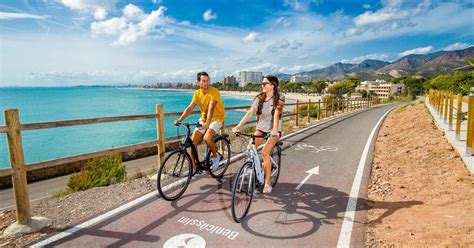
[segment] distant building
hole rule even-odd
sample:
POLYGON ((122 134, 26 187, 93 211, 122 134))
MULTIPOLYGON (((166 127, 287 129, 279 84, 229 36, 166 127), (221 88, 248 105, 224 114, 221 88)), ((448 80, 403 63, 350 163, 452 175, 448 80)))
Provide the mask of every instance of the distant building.
POLYGON ((223 85, 230 85, 237 84, 237 80, 235 76, 231 75, 229 76, 224 77, 223 82, 222 80, 223 85))
POLYGON ((262 72, 248 71, 240 71, 239 74, 239 86, 242 87, 243 87, 249 83, 260 83, 262 80, 263 76, 262 72))
POLYGON ((291 76, 290 81, 291 82, 311 82, 312 79, 311 76, 307 75, 293 75, 295 76, 291 76))
POLYGON ((389 83, 384 80, 380 80, 378 79, 375 81, 363 81, 356 89, 356 91, 364 90, 368 92, 371 91, 379 98, 387 98, 392 94, 402 93, 405 89, 405 86, 402 84, 395 84, 389 83))

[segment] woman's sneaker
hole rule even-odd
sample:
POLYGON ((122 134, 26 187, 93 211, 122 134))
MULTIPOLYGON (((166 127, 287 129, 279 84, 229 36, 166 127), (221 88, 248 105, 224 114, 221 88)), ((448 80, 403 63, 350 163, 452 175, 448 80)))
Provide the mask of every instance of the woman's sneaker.
POLYGON ((262 192, 262 193, 267 194, 272 192, 272 186, 271 186, 267 184, 265 184, 264 188, 262 192))
POLYGON ((222 157, 223 156, 217 155, 216 158, 212 158, 212 162, 211 169, 212 171, 216 171, 218 169, 220 161, 221 161, 222 157))

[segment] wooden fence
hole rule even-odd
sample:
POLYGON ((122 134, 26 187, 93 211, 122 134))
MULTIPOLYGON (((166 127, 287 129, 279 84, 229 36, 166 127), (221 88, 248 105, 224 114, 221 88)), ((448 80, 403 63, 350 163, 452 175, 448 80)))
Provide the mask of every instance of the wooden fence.
POLYGON ((473 132, 474 124, 474 88, 471 88, 471 93, 468 97, 461 94, 454 94, 453 92, 430 89, 429 94, 429 102, 444 121, 444 123, 448 125, 448 130, 454 130, 456 140, 461 141, 461 125, 465 120, 467 123, 467 128, 465 144, 466 148, 466 156, 472 156, 473 154, 474 130, 473 132), (462 112, 462 103, 467 103, 467 111, 462 112), (456 99, 456 106, 454 103, 454 99, 456 99), (454 125, 454 119, 455 118, 456 122, 454 125))

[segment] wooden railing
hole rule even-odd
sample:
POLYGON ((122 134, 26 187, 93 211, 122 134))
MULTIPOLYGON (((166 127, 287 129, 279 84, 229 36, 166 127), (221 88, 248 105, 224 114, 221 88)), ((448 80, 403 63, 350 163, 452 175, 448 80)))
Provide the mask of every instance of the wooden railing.
POLYGON ((444 121, 450 131, 455 130, 455 139, 460 141, 461 137, 461 125, 465 120, 467 123, 467 127, 465 147, 466 156, 473 156, 474 128, 474 88, 471 88, 471 92, 469 96, 464 96, 460 94, 455 95, 453 92, 430 89, 429 94, 429 102, 444 121), (462 103, 467 103, 467 111, 462 111, 462 103), (453 130, 453 118, 457 119, 453 130), (456 97, 456 106, 454 106, 454 100, 456 97))
MULTIPOLYGON (((19 118, 19 111, 15 109, 5 110, 4 114, 6 126, 0 126, 0 133, 6 133, 8 144, 10 164, 11 169, 4 169, 0 171, 3 176, 7 175, 11 175, 14 189, 16 205, 17 221, 20 225, 29 223, 31 219, 26 175, 27 171, 50 167, 73 162, 81 161, 117 152, 126 152, 148 147, 157 146, 158 152, 158 165, 163 160, 165 152, 164 121, 164 117, 180 116, 182 112, 168 113, 164 113, 163 106, 160 104, 156 106, 156 114, 151 114, 109 117, 84 119, 60 121, 22 124, 19 118), (28 131, 72 126, 89 125, 93 124, 141 120, 146 120, 148 119, 156 119, 157 139, 142 143, 83 154, 39 162, 26 165, 24 158, 22 139, 22 131, 28 131)), ((283 118, 295 116, 295 125, 298 126, 300 120, 299 115, 306 114, 306 122, 311 124, 311 115, 316 112, 317 120, 330 117, 340 113, 348 112, 363 108, 368 108, 380 103, 380 99, 374 98, 357 98, 353 99, 336 99, 324 101, 312 102, 311 101, 300 103, 300 102, 284 104, 286 106, 295 106, 293 111, 283 113, 283 118), (303 106, 307 106, 305 112, 299 109, 303 106)), ((225 110, 230 110, 247 109, 251 106, 226 107, 225 110)), ((228 128, 236 125, 236 124, 224 126, 228 128)), ((199 110, 192 113, 199 114, 199 110)), ((251 121, 248 123, 254 123, 257 121, 251 121)))

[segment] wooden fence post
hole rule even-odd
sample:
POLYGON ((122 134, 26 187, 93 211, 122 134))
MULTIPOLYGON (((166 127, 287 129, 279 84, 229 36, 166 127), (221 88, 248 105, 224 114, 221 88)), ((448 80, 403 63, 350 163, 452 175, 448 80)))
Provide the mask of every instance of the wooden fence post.
POLYGON ((325 117, 326 119, 328 115, 328 109, 329 101, 327 98, 325 101, 324 99, 325 114, 324 118, 325 117))
POLYGON ((444 123, 447 124, 448 122, 447 123, 448 114, 449 98, 449 92, 446 91, 445 94, 444 113, 444 123))
POLYGON ((467 120, 468 124, 467 128, 466 147, 466 155, 468 156, 472 156, 473 139, 474 131, 473 132, 474 126, 474 87, 471 87, 471 92, 468 99, 468 115, 467 120))
POLYGON ((310 112, 311 104, 311 99, 308 99, 308 112, 307 121, 309 125, 311 122, 311 110, 310 112))
POLYGON ((317 119, 320 120, 321 120, 321 99, 319 99, 318 102, 318 112, 317 119))
POLYGON ((165 152, 165 148, 164 127, 164 116, 163 105, 161 104, 157 104, 156 107, 156 112, 157 116, 156 120, 157 126, 158 152, 158 169, 162 163, 164 158, 165 152))
POLYGON ((27 185, 26 170, 25 166, 21 132, 21 126, 19 118, 19 114, 17 109, 9 109, 4 112, 4 117, 7 128, 7 139, 8 143, 10 160, 13 173, 12 178, 16 204, 16 215, 18 224, 26 225, 31 221, 31 217, 29 199, 27 185))
POLYGON ((332 98, 331 101, 331 117, 334 116, 334 102, 332 98))
POLYGON ((295 126, 299 126, 299 109, 298 111, 299 104, 299 100, 296 100, 296 107, 295 111, 296 113, 295 126))
POLYGON ((450 92, 449 99, 450 99, 449 104, 449 123, 448 121, 449 126, 449 130, 452 131, 453 129, 452 124, 453 126, 453 116, 454 100, 454 96, 453 92, 450 92))
POLYGON ((442 118, 443 118, 444 102, 444 92, 441 91, 440 94, 440 100, 439 104, 440 102, 439 109, 439 117, 442 118))
POLYGON ((462 119, 461 115, 462 111, 462 98, 463 98, 462 94, 458 94, 457 97, 457 101, 456 118, 455 136, 455 138, 458 142, 460 139, 460 131, 462 119))

